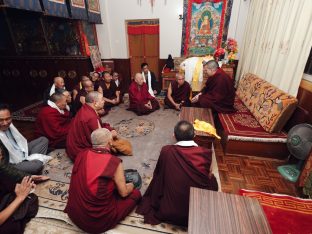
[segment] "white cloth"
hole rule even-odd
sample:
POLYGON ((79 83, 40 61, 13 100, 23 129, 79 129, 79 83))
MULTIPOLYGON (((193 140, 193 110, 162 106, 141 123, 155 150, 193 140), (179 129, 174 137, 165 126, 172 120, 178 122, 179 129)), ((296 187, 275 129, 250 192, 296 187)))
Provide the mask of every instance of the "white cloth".
POLYGON ((240 47, 240 57, 236 77, 236 83, 246 72, 254 73, 284 91, 296 97, 312 44, 312 0, 294 0, 274 1, 270 1, 250 1, 243 43, 240 47))
POLYGON ((48 99, 47 103, 50 107, 57 110, 60 114, 64 114, 64 110, 59 109, 57 105, 53 102, 49 100, 48 99))
POLYGON ((16 142, 19 147, 24 153, 25 157, 22 157, 17 151, 11 143, 4 131, 0 131, 0 139, 8 151, 10 156, 9 162, 15 164, 19 163, 25 160, 32 160, 36 159, 41 161, 44 163, 52 159, 51 156, 50 156, 39 154, 28 155, 28 145, 27 141, 15 127, 11 122, 11 124, 9 128, 16 142))
POLYGON ((119 86, 119 80, 117 79, 116 81, 115 79, 115 83, 118 88, 119 86))
POLYGON ((51 95, 55 93, 55 90, 56 88, 54 83, 51 87, 49 95, 51 96, 51 95))
MULTIPOLYGON (((148 73, 148 92, 149 92, 151 96, 155 97, 154 92, 152 88, 151 74, 149 70, 148 73)), ((142 72, 142 75, 144 79, 144 81, 146 84, 146 80, 144 72, 142 72)))
MULTIPOLYGON (((193 76, 195 68, 197 64, 197 63, 201 57, 192 57, 185 59, 182 63, 181 61, 180 68, 182 68, 185 72, 185 81, 187 81, 191 86, 192 84, 193 76)), ((203 80, 203 66, 200 66, 199 75, 199 80, 197 80, 201 83, 203 80)), ((203 61, 206 62, 210 60, 214 58, 211 57, 205 57, 204 56, 203 61)))
POLYGON ((180 141, 175 144, 176 145, 187 147, 192 146, 199 146, 192 140, 188 141, 180 141))

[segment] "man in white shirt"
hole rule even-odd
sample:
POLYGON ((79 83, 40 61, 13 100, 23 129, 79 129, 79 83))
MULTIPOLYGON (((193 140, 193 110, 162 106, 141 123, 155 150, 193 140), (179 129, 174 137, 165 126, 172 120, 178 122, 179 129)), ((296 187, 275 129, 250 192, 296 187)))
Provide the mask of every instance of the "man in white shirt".
POLYGON ((48 145, 48 139, 45 137, 40 137, 28 143, 27 141, 15 127, 12 122, 11 112, 8 105, 4 104, 0 104, 0 140, 7 149, 9 158, 8 159, 9 163, 13 164, 16 168, 22 171, 26 172, 30 174, 40 174, 43 167, 43 162, 49 159, 51 157, 44 155, 47 153, 48 145))

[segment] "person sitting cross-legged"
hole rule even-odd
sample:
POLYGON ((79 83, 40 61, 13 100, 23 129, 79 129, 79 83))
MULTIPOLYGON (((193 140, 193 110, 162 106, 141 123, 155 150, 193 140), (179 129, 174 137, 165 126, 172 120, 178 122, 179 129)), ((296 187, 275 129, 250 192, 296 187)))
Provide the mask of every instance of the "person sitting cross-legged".
POLYGON ((112 141, 112 134, 108 129, 100 128, 91 133, 92 148, 81 152, 77 155, 72 172, 67 205, 65 211, 73 222, 84 231, 90 233, 103 233, 116 225, 132 211, 141 198, 141 194, 139 190, 134 188, 134 183, 126 183, 124 172, 121 159, 114 156, 110 153, 110 145, 112 141))
POLYGON ((46 155, 48 147, 48 139, 45 137, 40 137, 28 143, 26 138, 16 129, 12 122, 12 117, 11 112, 7 104, 0 104, 0 140, 8 151, 8 162, 18 169, 22 171, 26 172, 30 174, 40 174, 43 167, 43 163, 47 160, 51 159, 51 157, 46 155))
POLYGON ((112 133, 113 137, 117 137, 117 132, 107 123, 102 123, 102 122, 99 116, 99 112, 103 111, 104 102, 105 102, 102 94, 95 91, 91 91, 86 95, 85 100, 86 103, 82 106, 72 121, 67 137, 66 146, 66 150, 67 154, 71 160, 75 161, 75 159, 78 153, 84 150, 92 147, 91 138, 90 138, 92 131, 103 127, 109 129, 112 133))
POLYGON ((70 112, 66 109, 67 103, 66 96, 60 93, 54 93, 50 98, 47 103, 48 105, 43 107, 40 111, 37 117, 36 122, 36 129, 35 134, 36 132, 37 137, 42 136, 47 137, 49 141, 49 148, 66 148, 66 139, 71 123, 71 119, 70 112))
POLYGON ((190 187, 194 187, 217 191, 218 187, 217 181, 210 169, 212 160, 212 150, 198 146, 193 140, 194 136, 194 129, 192 124, 186 121, 179 121, 174 128, 174 136, 178 142, 174 145, 170 145, 164 146, 161 150, 160 155, 153 174, 153 178, 142 199, 142 201, 135 212, 144 216, 144 222, 154 225, 164 222, 171 223, 177 225, 187 226, 188 222, 189 200, 190 187))
POLYGON ((158 101, 148 92, 147 84, 144 81, 144 79, 141 73, 137 73, 129 88, 129 97, 130 103, 129 110, 135 111, 134 112, 138 115, 143 115, 151 113, 160 108, 158 101))
POLYGON ((173 109, 180 110, 182 106, 190 106, 190 96, 191 88, 188 82, 185 81, 185 79, 184 74, 178 73, 176 75, 176 81, 171 82, 169 85, 166 98, 165 98, 164 102, 166 106, 173 109))

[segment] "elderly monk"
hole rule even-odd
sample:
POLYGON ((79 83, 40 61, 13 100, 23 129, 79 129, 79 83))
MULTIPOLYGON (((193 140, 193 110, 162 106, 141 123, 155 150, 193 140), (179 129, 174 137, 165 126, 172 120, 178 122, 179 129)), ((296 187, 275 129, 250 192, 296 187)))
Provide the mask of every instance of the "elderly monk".
POLYGON ((144 222, 155 225, 163 222, 174 223, 172 224, 187 226, 188 222, 189 195, 190 187, 195 187, 217 191, 218 187, 216 179, 212 173, 210 168, 212 160, 212 150, 198 146, 193 140, 194 136, 194 129, 192 124, 186 121, 179 121, 174 128, 174 135, 177 141, 176 145, 167 145, 162 148, 156 167, 154 171, 153 178, 138 207, 136 212, 144 216, 144 222))
POLYGON ((129 88, 129 95, 130 103, 129 110, 130 110, 134 111, 137 115, 141 115, 148 114, 160 108, 158 102, 148 91, 147 85, 144 81, 144 79, 141 73, 137 73, 129 88))
POLYGON ((82 89, 80 89, 76 97, 76 98, 73 103, 73 110, 74 114, 76 114, 85 102, 85 98, 88 93, 94 91, 94 85, 92 81, 91 80, 87 80, 82 82, 82 89))
POLYGON ((70 112, 66 109, 67 101, 65 95, 58 93, 54 93, 47 102, 47 106, 44 106, 40 111, 37 117, 36 124, 36 133, 37 137, 42 136, 47 137, 49 141, 49 148, 66 148, 66 138, 70 127, 71 121, 70 112))
POLYGON ((221 113, 226 113, 235 112, 234 104, 235 92, 233 81, 230 78, 221 68, 219 68, 218 64, 215 60, 211 60, 205 63, 203 68, 208 76, 205 86, 200 93, 195 96, 191 101, 192 103, 196 103, 196 106, 206 108, 211 108, 214 112, 221 113))
POLYGON ((91 134, 92 148, 79 153, 74 164, 69 190, 69 195, 67 204, 65 211, 73 222, 80 228, 86 232, 91 233, 103 233, 112 228, 128 215, 134 208, 140 199, 141 195, 139 190, 135 189, 133 183, 126 183, 124 172, 121 159, 114 156, 110 153, 110 145, 112 141, 112 136, 109 130, 101 128, 96 130, 91 134))
POLYGON ((190 95, 191 89, 189 83, 185 81, 185 78, 183 74, 177 72, 176 77, 176 81, 174 81, 170 83, 168 88, 167 95, 164 101, 165 105, 173 109, 180 110, 182 106, 190 106, 190 95))
POLYGON ((115 81, 112 80, 112 77, 109 72, 104 72, 104 75, 102 80, 100 80, 99 85, 102 89, 103 95, 105 102, 104 109, 107 110, 111 109, 114 106, 118 105, 120 102, 120 92, 115 82, 115 81))
POLYGON ((58 90, 63 89, 65 89, 65 83, 63 78, 61 77, 55 77, 53 81, 53 85, 47 89, 44 93, 43 100, 45 104, 49 99, 50 96, 58 90))
POLYGON ((86 95, 85 99, 86 103, 80 109, 73 120, 67 138, 66 146, 66 151, 69 157, 74 161, 78 153, 84 150, 92 147, 91 140, 91 133, 95 130, 103 127, 109 129, 114 137, 117 137, 117 132, 111 128, 109 124, 105 123, 103 124, 98 114, 103 109, 104 103, 103 95, 100 92, 92 91, 86 95))

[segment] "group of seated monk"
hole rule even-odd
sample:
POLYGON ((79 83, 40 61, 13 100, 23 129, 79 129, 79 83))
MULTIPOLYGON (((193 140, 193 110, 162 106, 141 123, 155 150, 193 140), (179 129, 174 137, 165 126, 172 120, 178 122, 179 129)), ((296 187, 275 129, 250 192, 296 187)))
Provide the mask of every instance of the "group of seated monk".
MULTIPOLYGON (((125 176, 121 160, 111 153, 111 146, 118 137, 117 132, 107 123, 102 123, 100 116, 105 108, 109 109, 120 102, 119 80, 114 80, 109 73, 104 73, 104 78, 99 80, 100 74, 94 72, 90 78, 82 77, 75 93, 73 104, 71 104, 71 95, 65 88, 64 80, 60 77, 56 77, 50 90, 45 92, 46 104, 41 110, 36 120, 36 140, 28 143, 12 123, 11 113, 8 107, 4 105, 0 105, 0 139, 6 152, 4 157, 0 155, 0 174, 8 169, 1 169, 2 163, 6 167, 12 167, 19 173, 40 174, 43 167, 43 161, 48 148, 65 148, 68 156, 74 163, 70 185, 68 202, 65 211, 75 224, 84 231, 93 233, 104 232, 113 227, 130 213, 139 202, 136 212, 143 215, 145 223, 156 224, 163 222, 167 222, 179 225, 187 226, 189 193, 190 186, 214 190, 218 190, 218 185, 214 176, 211 172, 212 151, 199 146, 193 141, 194 135, 194 128, 191 123, 184 121, 178 122, 174 129, 174 135, 177 141, 175 145, 163 146, 151 182, 141 202, 141 192, 131 183, 126 183, 125 176), (69 113, 76 102, 81 103, 80 107, 76 108, 74 117, 69 113), (37 157, 31 157, 35 152, 37 157)), ((203 90, 190 100, 191 89, 182 74, 177 74, 176 81, 172 82, 169 86, 165 103, 169 108, 180 110, 182 106, 196 105, 200 107, 206 107, 218 112, 228 112, 233 111, 234 89, 232 82, 223 71, 219 69, 215 61, 210 61, 204 65, 204 69, 209 77, 203 90)), ((142 73, 137 73, 129 88, 129 109, 140 115, 148 114, 160 108, 159 104, 155 96, 159 91, 153 86, 155 75, 148 70, 148 64, 142 64, 142 73)), ((32 180, 43 180, 48 178, 19 176, 11 185, 21 182, 17 187, 23 187, 22 192, 15 188, 15 193, 17 200, 15 208, 11 210, 11 215, 24 200, 34 186, 32 180)), ((0 211, 0 227, 11 220, 0 211)), ((2 190, 1 186, 0 191, 0 200, 2 190)), ((31 212, 30 218, 34 216, 31 212)))

